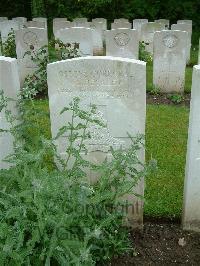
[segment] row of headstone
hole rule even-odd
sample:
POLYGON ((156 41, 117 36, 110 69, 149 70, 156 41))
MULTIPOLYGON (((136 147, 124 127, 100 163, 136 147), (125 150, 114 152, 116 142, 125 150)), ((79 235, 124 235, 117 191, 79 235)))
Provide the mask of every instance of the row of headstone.
MULTIPOLYGON (((60 112, 63 107, 67 106, 72 99, 77 96, 81 99, 81 107, 87 109, 92 104, 96 104, 98 111, 97 116, 105 122, 107 128, 89 127, 91 138, 86 144, 89 153, 81 155, 93 162, 102 162, 105 158, 112 159, 109 149, 110 145, 115 149, 121 147, 124 149, 128 148, 130 144, 127 132, 133 135, 140 133, 145 134, 146 98, 146 70, 145 63, 140 61, 125 58, 107 57, 84 57, 52 63, 48 65, 48 89, 52 137, 56 136, 59 129, 65 123, 71 119, 71 115, 66 113, 60 116, 60 112)), ((200 65, 194 67, 193 78, 189 133, 186 166, 186 174, 184 196, 184 202, 183 225, 184 229, 191 230, 200 231, 200 136, 200 116, 198 115, 200 110, 200 65)), ((4 91, 5 95, 15 99, 19 89, 19 82, 16 59, 0 57, 0 86, 4 91)), ((143 204, 141 200, 135 197, 131 193, 126 197, 130 204, 127 217, 127 223, 134 227, 141 227, 143 219, 143 204)), ((0 169, 9 168, 8 164, 2 161, 4 157, 12 152, 12 137, 8 134, 1 134, 0 139, 0 169)), ((67 143, 66 136, 58 138, 55 142, 60 156, 65 159, 65 152, 67 143)), ((143 196, 144 186, 144 182, 141 180, 134 192, 143 196)), ((0 121, 1 128, 7 129, 8 127, 4 116, 1 112, 0 121)), ((144 162, 144 148, 138 155, 140 160, 144 162)), ((94 181, 97 178, 91 172, 89 178, 94 181)), ((177 34, 183 34, 181 31, 177 34)))

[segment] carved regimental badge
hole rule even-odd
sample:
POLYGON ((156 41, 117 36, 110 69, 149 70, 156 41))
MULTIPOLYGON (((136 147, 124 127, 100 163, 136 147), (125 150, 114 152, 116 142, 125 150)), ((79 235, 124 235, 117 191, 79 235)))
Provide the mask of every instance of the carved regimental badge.
POLYGON ((24 43, 30 47, 30 46, 34 46, 33 47, 38 44, 38 38, 36 33, 29 31, 25 33, 23 37, 23 39, 24 43))
POLYGON ((177 45, 178 39, 175 35, 168 35, 163 38, 163 42, 166 47, 171 48, 175 47, 177 45))
POLYGON ((126 33, 119 33, 115 35, 114 39, 115 41, 118 46, 125 46, 129 43, 130 39, 129 35, 126 33))

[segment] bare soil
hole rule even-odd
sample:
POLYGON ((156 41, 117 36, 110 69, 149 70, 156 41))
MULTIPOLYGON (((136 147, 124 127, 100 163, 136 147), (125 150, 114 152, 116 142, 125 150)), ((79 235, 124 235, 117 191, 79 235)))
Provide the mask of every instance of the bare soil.
POLYGON ((190 105, 190 101, 191 95, 189 94, 183 94, 183 98, 181 102, 180 103, 176 103, 171 100, 170 98, 170 94, 163 94, 153 95, 149 93, 147 93, 146 99, 148 104, 153 104, 157 105, 162 104, 178 106, 185 106, 189 107, 190 105))
POLYGON ((181 229, 180 224, 174 223, 163 223, 147 222, 144 224, 144 228, 143 232, 134 231, 130 232, 130 237, 132 242, 135 249, 135 255, 125 255, 121 257, 114 258, 111 264, 112 266, 133 265, 141 266, 154 265, 163 265, 161 266, 169 265, 183 265, 200 266, 200 233, 196 233, 184 231, 181 229))

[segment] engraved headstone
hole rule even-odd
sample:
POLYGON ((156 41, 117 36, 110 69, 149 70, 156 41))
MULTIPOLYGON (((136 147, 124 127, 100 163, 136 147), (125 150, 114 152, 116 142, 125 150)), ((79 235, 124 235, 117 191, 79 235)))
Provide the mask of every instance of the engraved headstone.
POLYGON ((84 56, 93 55, 93 30, 89 28, 77 27, 71 27, 73 28, 63 29, 62 29, 56 32, 55 38, 60 40, 64 43, 66 44, 69 43, 79 43, 79 48, 81 56, 84 56))
POLYGON ((200 114, 199 116, 200 110, 200 65, 194 66, 193 71, 193 75, 191 95, 190 116, 189 121, 188 142, 187 146, 186 167, 186 172, 184 188, 184 198, 183 217, 182 221, 183 229, 187 230, 191 230, 200 232, 200 114))
MULTIPOLYGON (((5 96, 9 98, 11 98, 15 100, 17 99, 17 95, 20 91, 19 77, 18 72, 17 60, 13 58, 6 57, 0 56, 0 89, 3 90, 5 96)), ((0 132, 0 169, 7 169, 11 166, 8 162, 2 161, 6 158, 5 157, 13 153, 13 137, 7 132, 0 132)), ((9 130, 10 126, 7 122, 5 118, 5 114, 3 110, 1 113, 0 111, 0 128, 5 130, 9 130)), ((10 111, 11 111, 13 115, 17 115, 16 107, 16 103, 17 102, 13 101, 9 103, 8 107, 10 111)))
POLYGON ((137 30, 129 29, 118 29, 114 30, 106 31, 105 36, 106 34, 106 55, 109 56, 123 57, 133 59, 138 59, 139 47, 138 33, 137 30))
POLYGON ((187 62, 188 64, 190 60, 191 44, 192 32, 192 28, 190 24, 182 23, 178 24, 173 24, 171 25, 171 29, 174 30, 186 31, 188 33, 187 38, 187 45, 186 43, 187 50, 186 59, 187 57, 187 62))
POLYGON ((153 54, 153 44, 154 34, 156 31, 160 31, 165 29, 164 25, 159 23, 153 22, 147 22, 149 23, 142 24, 141 29, 141 41, 144 42, 146 51, 147 51, 152 54, 153 54))
POLYGON ((69 21, 54 21, 53 28, 53 32, 55 37, 56 32, 62 29, 69 28, 71 28, 73 26, 71 22, 69 21))
MULTIPOLYGON (((50 112, 52 137, 56 136, 59 128, 66 124, 71 118, 71 114, 66 112, 60 115, 60 111, 70 103, 75 96, 81 98, 81 107, 86 109, 92 104, 97 105, 98 117, 103 118, 106 125, 106 128, 94 127, 89 128, 91 139, 85 143, 89 152, 87 155, 81 154, 87 159, 95 163, 101 162, 106 158, 111 161, 110 145, 115 149, 129 147, 130 143, 127 133, 128 132, 132 135, 139 133, 145 134, 146 98, 146 64, 140 61, 122 58, 106 57, 85 57, 56 62, 48 65, 47 69, 49 102, 50 112)), ((142 201, 137 199, 132 194, 127 196, 131 206, 128 212, 127 223, 132 226, 142 226, 143 209, 142 205, 142 201)), ((59 155, 65 160, 66 154, 67 136, 58 138, 55 142, 56 147, 57 145, 59 155)), ((143 195, 144 184, 142 180, 138 185, 135 192, 139 194, 143 195)), ((141 161, 144 161, 144 148, 138 155, 141 161)), ((95 178, 90 171, 91 182, 95 178)))
POLYGON ((115 29, 124 28, 131 29, 132 28, 132 24, 129 22, 120 21, 118 22, 111 23, 111 29, 115 29))
POLYGON ((0 22, 0 30, 2 42, 3 44, 6 41, 10 32, 17 30, 20 28, 19 22, 18 21, 10 20, 7 20, 0 22))
POLYGON ((169 29, 170 23, 171 22, 167 19, 158 19, 154 21, 158 23, 164 24, 165 28, 165 29, 169 29))
POLYGON ((178 19, 177 24, 181 24, 184 23, 192 25, 192 23, 193 25, 192 20, 179 20, 178 19))
POLYGON ((148 23, 148 19, 134 19, 133 22, 133 29, 136 29, 138 32, 138 36, 140 41, 141 31, 142 24, 148 23))
POLYGON ((162 92, 166 93, 177 92, 184 92, 185 79, 186 57, 186 38, 187 32, 177 31, 163 30, 165 31, 156 32, 154 36, 154 49, 153 72, 153 82, 155 86, 159 88, 162 92))
POLYGON ((31 58, 32 55, 34 57, 37 52, 41 47, 49 45, 48 44, 47 32, 46 29, 36 28, 24 28, 26 29, 21 29, 17 31, 16 32, 15 40, 16 44, 16 50, 19 68, 20 80, 21 86, 23 86, 23 83, 25 79, 28 74, 32 74, 37 70, 37 66, 36 65, 31 58))

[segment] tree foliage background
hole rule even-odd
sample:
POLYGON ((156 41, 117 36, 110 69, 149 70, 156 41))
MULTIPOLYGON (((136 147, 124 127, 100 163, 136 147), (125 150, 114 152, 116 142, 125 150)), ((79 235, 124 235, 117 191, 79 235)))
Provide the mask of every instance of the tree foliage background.
POLYGON ((30 18, 34 16, 47 16, 50 20, 55 17, 66 17, 71 20, 75 17, 84 16, 89 18, 98 17, 104 17, 111 21, 115 18, 124 17, 131 20, 135 18, 147 18, 150 20, 161 18, 166 18, 170 19, 172 23, 179 19, 192 19, 194 23, 194 28, 200 28, 199 12, 200 8, 200 0, 126 0, 19 0, 15 1, 11 0, 6 0, 0 4, 0 16, 9 16, 7 17, 24 16, 30 18))

